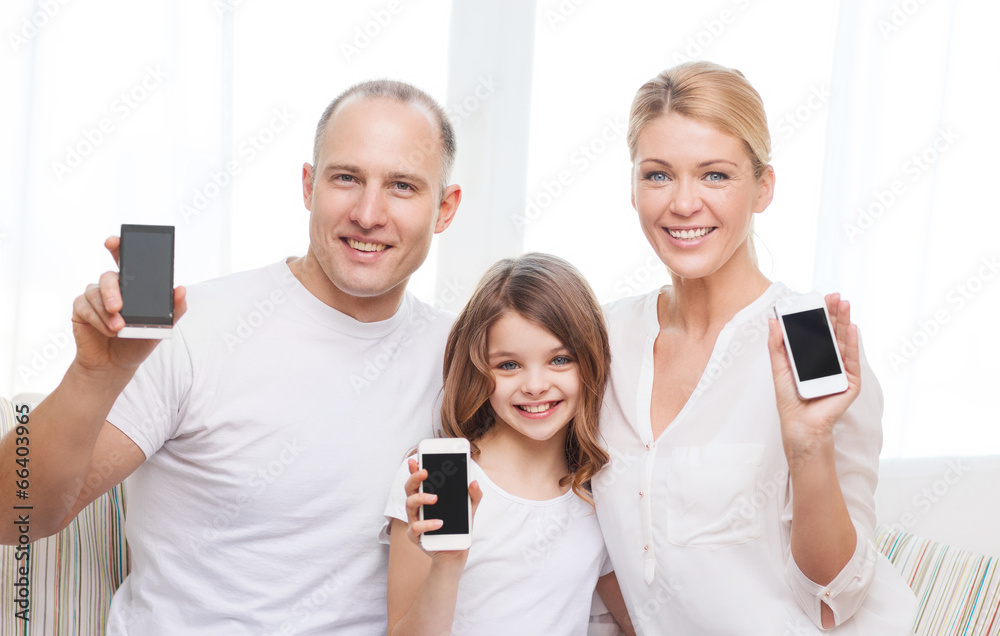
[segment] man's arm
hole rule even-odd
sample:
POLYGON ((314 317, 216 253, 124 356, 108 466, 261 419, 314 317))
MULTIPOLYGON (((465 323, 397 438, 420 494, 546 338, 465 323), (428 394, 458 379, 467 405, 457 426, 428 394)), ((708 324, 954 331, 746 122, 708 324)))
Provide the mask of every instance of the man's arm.
POLYGON ((15 439, 19 437, 14 429, 0 441, 0 518, 10 517, 6 522, 0 520, 0 544, 15 544, 20 534, 14 522, 18 513, 25 514, 14 506, 31 505, 28 537, 33 541, 58 532, 71 522, 83 508, 127 477, 145 460, 145 456, 134 442, 104 419, 120 391, 111 384, 96 382, 71 367, 59 387, 28 415, 28 454, 17 457, 15 439), (14 475, 17 460, 25 457, 29 475, 26 499, 17 499, 14 475), (1 479, 8 472, 10 479, 1 479))
MULTIPOLYGON (((18 540, 14 505, 32 505, 29 538, 33 540, 56 533, 67 525, 83 507, 114 486, 137 468, 145 459, 141 450, 126 436, 107 422, 107 417, 118 396, 159 341, 120 339, 115 336, 125 325, 120 313, 122 305, 117 273, 108 272, 74 302, 72 321, 77 350, 75 358, 59 386, 31 413, 27 424, 29 483, 27 490, 16 487, 14 470, 18 464, 16 430, 0 439, 0 543, 11 544, 18 540), (26 490, 28 499, 17 498, 17 490, 26 490)), ((185 290, 180 287, 174 290, 175 322, 186 311, 185 290)), ((117 261, 119 240, 112 236, 104 243, 117 261)))

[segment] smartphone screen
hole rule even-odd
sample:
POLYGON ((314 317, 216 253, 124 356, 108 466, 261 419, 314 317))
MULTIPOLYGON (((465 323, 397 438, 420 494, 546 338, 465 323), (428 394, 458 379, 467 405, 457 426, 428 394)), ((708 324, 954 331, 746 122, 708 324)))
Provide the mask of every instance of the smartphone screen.
POLYGON ((468 476, 467 455, 463 453, 426 453, 421 456, 422 467, 428 470, 428 477, 423 483, 423 492, 439 495, 436 504, 424 507, 424 519, 443 519, 442 528, 424 533, 430 535, 469 534, 468 513, 468 476))
POLYGON ((119 253, 119 281, 123 302, 122 316, 128 325, 155 325, 170 326, 173 322, 173 286, 174 226, 122 225, 121 241, 119 253))
POLYGON ((837 351, 831 335, 830 327, 823 309, 817 308, 782 316, 788 341, 800 382, 836 375, 841 373, 837 351))

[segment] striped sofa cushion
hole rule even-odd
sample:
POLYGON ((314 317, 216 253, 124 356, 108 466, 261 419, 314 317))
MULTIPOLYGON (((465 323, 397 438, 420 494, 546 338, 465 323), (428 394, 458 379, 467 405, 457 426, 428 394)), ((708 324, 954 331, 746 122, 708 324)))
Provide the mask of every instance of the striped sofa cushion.
MULTIPOLYGON (((28 559, 19 560, 13 546, 0 546, 0 634, 13 636, 94 635, 104 633, 111 598, 127 573, 129 566, 124 534, 124 491, 122 484, 98 499, 86 509, 60 534, 31 543, 28 559), (27 582, 29 622, 17 617, 21 607, 14 602, 22 588, 18 581, 27 582), (28 575, 22 578, 17 571, 27 565, 28 575)), ((15 407, 22 407, 0 397, 0 436, 17 426, 15 407)), ((0 467, 0 475, 6 480, 14 478, 12 467, 0 467)), ((27 505, 32 504, 29 473, 28 498, 22 501, 27 505)), ((25 465, 30 472, 32 466, 30 450, 25 465)), ((30 411, 28 412, 28 427, 30 439, 30 411)))
POLYGON ((881 525, 876 528, 876 547, 885 555, 906 580, 918 599, 919 607, 914 628, 917 635, 938 636, 1000 636, 1000 575, 997 571, 1000 559, 963 550, 881 525))

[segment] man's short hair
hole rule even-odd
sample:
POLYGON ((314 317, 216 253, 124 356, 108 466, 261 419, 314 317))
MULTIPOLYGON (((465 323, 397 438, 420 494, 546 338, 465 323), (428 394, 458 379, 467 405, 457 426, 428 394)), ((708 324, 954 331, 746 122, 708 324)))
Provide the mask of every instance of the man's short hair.
POLYGON ((382 98, 394 100, 404 104, 417 104, 427 109, 436 121, 440 132, 440 140, 442 152, 441 181, 440 187, 442 194, 449 180, 456 152, 456 142, 454 129, 443 108, 428 94, 412 85, 404 82, 385 79, 364 81, 354 85, 344 91, 331 102, 324 111, 318 123, 315 135, 313 156, 314 180, 318 169, 319 155, 326 126, 329 120, 340 105, 349 98, 357 96, 364 98, 382 98))

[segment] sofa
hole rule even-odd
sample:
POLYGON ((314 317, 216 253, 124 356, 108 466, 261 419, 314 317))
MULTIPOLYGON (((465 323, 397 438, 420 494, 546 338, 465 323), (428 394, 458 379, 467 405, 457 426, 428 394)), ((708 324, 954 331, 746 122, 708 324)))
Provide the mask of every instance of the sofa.
MULTIPOLYGON (((1000 483, 1000 456, 882 460, 876 502, 878 517, 876 544, 910 585, 920 604, 914 627, 915 634, 930 636, 961 635, 965 636, 1000 635, 1000 516, 993 488, 1000 483)), ((60 534, 32 543, 29 558, 20 560, 15 547, 0 546, 0 635, 103 635, 111 597, 129 571, 128 553, 124 535, 127 482, 99 498, 60 534), (21 607, 16 601, 27 591, 31 620, 26 623, 17 617, 21 607), (21 576, 18 569, 28 567, 28 576, 21 576)), ((20 396, 11 402, 0 397, 0 436, 15 426, 16 408, 32 407, 40 396, 20 396)), ((611 624, 601 622, 596 611, 590 634, 610 634, 616 631, 611 624)))
POLYGON ((999 635, 1000 631, 1000 518, 997 487, 1000 482, 1000 456, 902 459, 888 459, 880 462, 879 483, 875 496, 878 521, 876 545, 906 580, 917 596, 919 607, 914 627, 918 635, 999 635))

